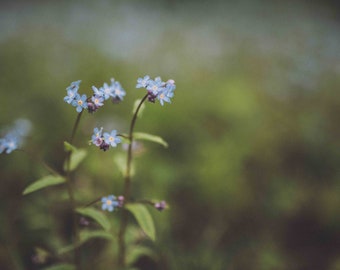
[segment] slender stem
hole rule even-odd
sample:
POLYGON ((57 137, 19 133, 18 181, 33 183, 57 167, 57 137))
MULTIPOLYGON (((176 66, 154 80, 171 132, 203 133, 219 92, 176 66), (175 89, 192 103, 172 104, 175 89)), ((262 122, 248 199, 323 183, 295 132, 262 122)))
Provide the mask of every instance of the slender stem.
MULTIPOLYGON (((131 188, 131 170, 133 154, 132 155, 133 132, 138 115, 140 108, 147 98, 149 94, 146 94, 140 102, 133 116, 130 126, 129 134, 128 139, 129 137, 129 142, 127 156, 127 163, 125 176, 124 183, 124 190, 123 194, 124 196, 124 200, 127 204, 130 200, 131 188)), ((125 266, 126 248, 124 238, 127 226, 128 220, 128 213, 125 209, 122 214, 119 233, 118 236, 118 263, 119 269, 124 268, 125 266)))
MULTIPOLYGON (((77 217, 75 211, 75 202, 71 176, 70 167, 71 156, 71 152, 70 150, 67 154, 66 159, 66 176, 65 174, 66 179, 68 196, 70 201, 73 220, 73 241, 75 245, 76 246, 79 242, 79 233, 78 228, 77 217)), ((82 112, 80 112, 77 116, 76 120, 73 127, 72 133, 70 139, 70 144, 72 145, 82 114, 82 112)), ((78 250, 79 249, 75 248, 74 253, 74 260, 78 270, 81 269, 80 264, 78 250)))

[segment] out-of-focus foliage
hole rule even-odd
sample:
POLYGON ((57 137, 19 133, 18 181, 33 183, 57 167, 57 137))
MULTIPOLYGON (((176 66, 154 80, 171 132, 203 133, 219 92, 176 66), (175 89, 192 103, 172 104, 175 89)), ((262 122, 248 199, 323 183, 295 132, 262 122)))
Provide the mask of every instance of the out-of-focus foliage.
MULTIPOLYGON (((75 110, 64 102, 65 88, 73 81, 82 79, 81 91, 90 95, 92 85, 99 85, 113 77, 120 81, 127 93, 123 103, 107 105, 93 115, 85 115, 80 124, 80 130, 73 144, 80 148, 87 148, 88 155, 75 173, 78 201, 89 202, 108 193, 120 194, 122 187, 122 176, 114 161, 114 150, 103 152, 87 145, 95 126, 127 132, 134 100, 142 97, 144 91, 135 89, 136 79, 146 74, 175 79, 177 87, 172 104, 163 106, 148 103, 137 123, 136 131, 160 135, 170 144, 168 148, 145 141, 137 147, 132 191, 134 198, 165 199, 170 205, 169 211, 152 212, 156 225, 156 241, 145 254, 154 250, 155 256, 143 256, 134 263, 139 269, 339 269, 340 195, 340 128, 339 124, 340 106, 340 42, 338 13, 326 5, 295 2, 243 1, 236 3, 181 1, 92 1, 48 2, 7 2, 0 10, 0 57, 1 127, 6 127, 19 117, 32 120, 33 128, 24 148, 31 155, 18 151, 0 156, 0 240, 0 269, 41 269, 56 262, 52 252, 69 243, 71 218, 64 189, 60 186, 50 187, 23 197, 21 192, 30 184, 49 173, 37 160, 42 160, 61 173, 65 156, 63 142, 69 139, 76 116, 75 110)), ((115 249, 111 242, 102 239, 89 241, 81 249, 88 269, 109 269, 115 249)), ((114 212, 107 214, 114 226, 118 220, 114 212)))

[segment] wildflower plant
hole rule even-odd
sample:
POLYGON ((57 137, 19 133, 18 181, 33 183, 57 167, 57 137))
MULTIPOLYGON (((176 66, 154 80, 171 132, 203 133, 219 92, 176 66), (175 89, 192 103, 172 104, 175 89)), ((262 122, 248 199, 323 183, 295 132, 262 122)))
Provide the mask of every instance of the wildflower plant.
MULTIPOLYGON (((129 224, 129 216, 132 214, 146 237, 154 241, 156 237, 154 224, 148 206, 159 211, 169 208, 165 201, 155 201, 147 199, 133 199, 132 192, 132 165, 134 152, 133 148, 137 145, 137 140, 145 140, 154 142, 167 147, 167 143, 159 136, 134 131, 137 119, 146 102, 156 103, 158 101, 163 107, 165 103, 171 103, 176 88, 174 80, 164 81, 159 77, 152 79, 147 75, 137 79, 136 88, 144 88, 146 92, 142 98, 136 101, 133 111, 133 115, 129 126, 129 130, 125 133, 114 129, 110 131, 102 127, 94 127, 89 133, 89 144, 105 152, 111 148, 113 153, 118 152, 121 144, 128 145, 119 151, 126 151, 126 160, 116 164, 123 173, 123 190, 111 190, 99 197, 95 197, 89 202, 80 201, 75 195, 74 176, 74 172, 87 155, 87 149, 77 148, 74 144, 74 138, 84 111, 93 114, 109 100, 114 104, 123 101, 126 92, 118 81, 111 79, 109 83, 105 83, 100 87, 92 86, 92 94, 88 95, 79 92, 81 80, 73 81, 66 89, 65 102, 75 108, 77 116, 68 142, 64 141, 65 157, 62 174, 45 164, 50 173, 35 181, 25 188, 22 195, 27 195, 45 188, 50 188, 56 185, 64 185, 73 215, 72 220, 72 241, 65 247, 60 247, 54 254, 64 255, 60 258, 53 258, 62 263, 51 267, 65 267, 65 269, 81 269, 83 264, 84 256, 81 256, 81 246, 87 241, 93 238, 100 237, 113 241, 116 246, 115 263, 118 269, 128 269, 132 263, 127 259, 129 251, 136 242, 126 242, 126 232, 132 228, 129 224), (109 215, 114 215, 119 221, 119 225, 115 233, 111 228, 109 215), (92 230, 88 228, 93 221, 103 229, 92 230), (63 256, 67 254, 74 256, 63 256)), ((0 153, 9 154, 22 146, 23 139, 28 133, 30 128, 26 121, 19 121, 0 138, 0 153)), ((148 255, 151 251, 146 247, 142 247, 148 255)), ((47 251, 43 251, 46 256, 58 256, 49 254, 47 251)))

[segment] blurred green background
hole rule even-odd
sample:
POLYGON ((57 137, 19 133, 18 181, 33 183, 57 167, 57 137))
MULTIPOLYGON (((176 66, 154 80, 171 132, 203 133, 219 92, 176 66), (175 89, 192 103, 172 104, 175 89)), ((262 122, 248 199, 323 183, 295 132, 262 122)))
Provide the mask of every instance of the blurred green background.
MULTIPOLYGON (((297 1, 168 1, 2 1, 0 13, 0 84, 1 102, 0 127, 6 128, 19 117, 32 120, 33 130, 24 147, 60 172, 64 158, 63 141, 69 138, 76 115, 75 109, 64 102, 65 89, 72 81, 82 80, 79 92, 90 95, 92 84, 98 87, 114 76, 128 93, 123 103, 106 106, 93 115, 85 113, 74 145, 87 148, 90 154, 75 175, 78 198, 84 203, 109 193, 122 194, 122 179, 113 163, 114 150, 103 153, 87 143, 96 125, 127 132, 134 100, 144 95, 143 90, 135 90, 136 79, 147 74, 152 77, 161 76, 163 80, 174 79, 177 85, 173 102, 164 106, 148 103, 135 130, 160 135, 170 144, 168 149, 149 143, 144 143, 145 152, 136 158, 133 194, 135 198, 166 199, 171 209, 162 213, 151 211, 156 223, 157 239, 156 244, 146 243, 156 251, 156 258, 141 257, 135 264, 139 269, 262 269, 340 269, 340 127, 339 123, 340 107, 340 18, 336 1, 321 2, 297 1)), ((53 252, 54 247, 64 243, 69 236, 70 216, 67 212, 61 187, 51 188, 24 197, 20 194, 27 185, 47 174, 46 170, 23 153, 16 151, 9 155, 0 155, 0 180, 0 269, 40 269, 56 261, 37 262, 31 259, 37 247, 53 252)), ((92 244, 96 252, 89 255, 88 269, 112 269, 109 256, 98 253, 106 243, 96 242, 92 244)))

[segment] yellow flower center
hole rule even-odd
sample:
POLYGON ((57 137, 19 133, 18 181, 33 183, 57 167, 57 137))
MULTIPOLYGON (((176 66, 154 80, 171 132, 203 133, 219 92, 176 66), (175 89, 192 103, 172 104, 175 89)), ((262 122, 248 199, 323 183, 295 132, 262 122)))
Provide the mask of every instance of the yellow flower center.
POLYGON ((111 205, 112 203, 112 201, 111 200, 107 200, 106 203, 107 205, 111 205))
POLYGON ((78 100, 78 105, 80 105, 80 107, 83 103, 83 101, 82 100, 78 100))

